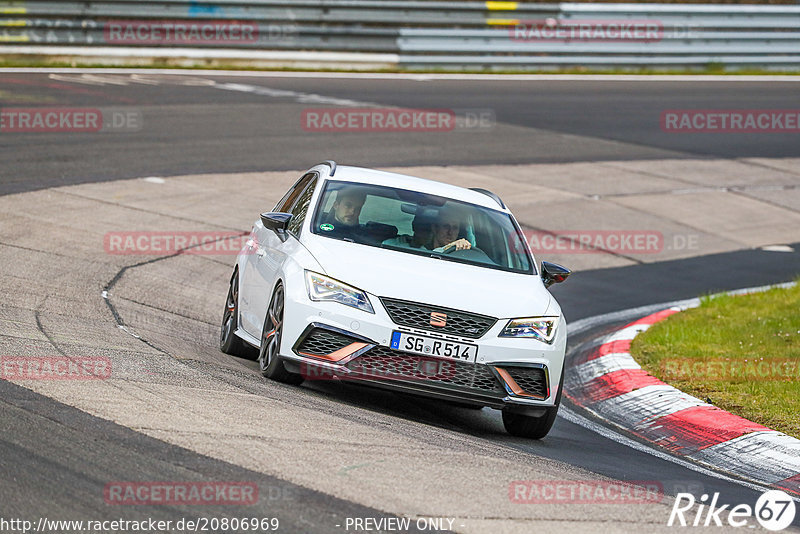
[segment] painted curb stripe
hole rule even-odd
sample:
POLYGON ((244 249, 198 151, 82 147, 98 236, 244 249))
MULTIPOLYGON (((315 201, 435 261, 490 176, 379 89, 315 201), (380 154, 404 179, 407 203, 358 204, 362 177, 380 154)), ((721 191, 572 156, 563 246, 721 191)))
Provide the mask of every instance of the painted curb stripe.
POLYGON ((791 477, 786 479, 782 481, 775 483, 775 486, 783 489, 790 492, 800 495, 800 474, 791 477))
POLYGON ((640 333, 646 330, 652 325, 649 323, 631 323, 620 330, 608 336, 605 343, 609 343, 619 341, 631 341, 640 333))
POLYGON ((632 323, 628 326, 639 325, 643 324, 652 325, 663 320, 672 315, 681 311, 679 307, 673 307, 652 314, 642 318, 632 323))
POLYGON ((626 353, 630 351, 631 341, 640 333, 647 330, 652 325, 680 311, 680 308, 672 307, 649 315, 631 323, 610 335, 600 338, 593 343, 598 345, 596 349, 590 352, 583 360, 575 363, 581 363, 613 353, 626 353))
POLYGON ((641 369, 623 369, 618 371, 614 371, 595 378, 585 384, 581 396, 582 403, 592 404, 605 401, 611 398, 619 396, 647 386, 656 385, 666 385, 665 383, 654 377, 641 369))
POLYGON ((636 390, 610 399, 591 406, 591 409, 608 419, 632 429, 638 432, 652 427, 654 422, 663 417, 679 411, 700 406, 708 406, 704 402, 669 385, 663 384, 647 386, 636 390))
POLYGON ((575 366, 570 377, 570 383, 583 384, 588 382, 598 376, 603 374, 620 370, 628 370, 641 369, 641 367, 633 358, 629 353, 624 352, 620 353, 613 353, 605 355, 599 358, 590 360, 575 366))
POLYGON ((589 354, 586 360, 588 361, 596 359, 612 353, 630 353, 631 340, 618 340, 616 341, 607 342, 602 344, 589 354))
POLYGON ((701 405, 674 412, 655 420, 649 428, 641 430, 645 438, 655 441, 653 434, 660 436, 667 434, 669 444, 658 442, 680 454, 688 454, 715 445, 729 441, 749 433, 770 430, 766 427, 710 405, 701 405))
POLYGON ((759 480, 771 485, 780 485, 800 495, 797 484, 800 480, 800 440, 773 430, 748 434, 723 443, 706 448, 687 456, 709 465, 725 465, 729 471, 742 476, 759 480))
POLYGON ((714 407, 663 382, 642 370, 629 352, 632 339, 652 325, 686 308, 682 306, 673 306, 638 319, 613 333, 596 339, 574 361, 567 378, 568 390, 564 393, 575 402, 608 421, 622 426, 642 438, 675 453, 712 467, 723 466, 729 472, 800 495, 800 440, 714 407))

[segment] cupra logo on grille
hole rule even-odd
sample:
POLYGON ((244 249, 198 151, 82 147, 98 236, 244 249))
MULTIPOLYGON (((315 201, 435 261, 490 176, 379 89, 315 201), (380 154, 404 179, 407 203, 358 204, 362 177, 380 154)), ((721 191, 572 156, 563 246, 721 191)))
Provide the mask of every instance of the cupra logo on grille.
POLYGON ((446 314, 437 312, 431 312, 430 325, 438 327, 446 327, 447 316, 446 314))

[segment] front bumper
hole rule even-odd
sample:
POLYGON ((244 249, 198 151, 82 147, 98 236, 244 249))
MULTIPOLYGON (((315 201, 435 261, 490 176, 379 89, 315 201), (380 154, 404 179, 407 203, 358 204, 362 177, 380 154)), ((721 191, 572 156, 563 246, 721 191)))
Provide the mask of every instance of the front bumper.
POLYGON ((310 302, 303 287, 288 293, 281 356, 292 371, 301 373, 308 380, 345 380, 375 387, 463 403, 534 413, 554 404, 563 365, 566 340, 566 326, 561 318, 556 339, 551 346, 535 340, 501 338, 497 336, 508 321, 500 318, 481 338, 471 339, 448 335, 448 339, 479 345, 477 362, 467 362, 403 352, 389 348, 390 335, 396 330, 433 336, 441 336, 434 329, 422 330, 395 324, 376 297, 369 295, 376 313, 371 314, 336 303, 310 302))

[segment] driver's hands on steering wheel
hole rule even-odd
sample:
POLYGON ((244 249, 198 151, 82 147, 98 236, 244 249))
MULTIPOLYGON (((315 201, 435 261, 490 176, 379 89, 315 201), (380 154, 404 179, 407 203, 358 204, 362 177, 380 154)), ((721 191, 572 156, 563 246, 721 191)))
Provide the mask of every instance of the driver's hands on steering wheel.
POLYGON ((450 243, 443 247, 443 252, 448 253, 457 250, 462 250, 471 249, 472 247, 471 243, 467 239, 461 238, 457 240, 450 243))

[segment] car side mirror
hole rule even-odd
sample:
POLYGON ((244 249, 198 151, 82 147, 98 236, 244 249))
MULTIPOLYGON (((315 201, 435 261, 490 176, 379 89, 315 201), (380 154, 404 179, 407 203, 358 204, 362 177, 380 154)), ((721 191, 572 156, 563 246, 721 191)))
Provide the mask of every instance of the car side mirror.
POLYGON ((541 277, 546 288, 548 288, 555 283, 560 283, 566 280, 572 272, 568 269, 558 264, 543 261, 541 265, 541 277))
POLYGON ((274 231, 281 237, 286 233, 289 223, 293 217, 291 213, 275 212, 269 212, 267 213, 262 213, 260 217, 264 227, 274 231))

